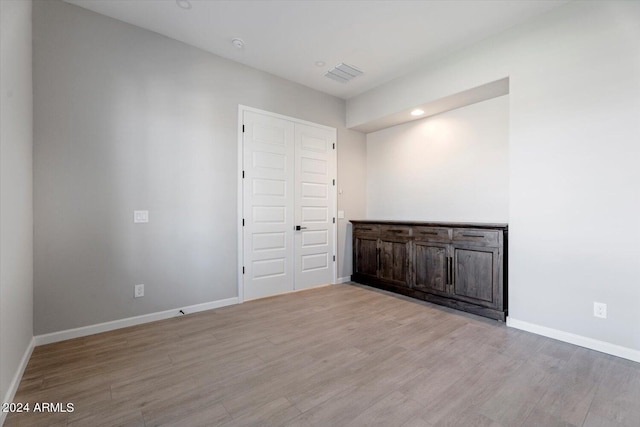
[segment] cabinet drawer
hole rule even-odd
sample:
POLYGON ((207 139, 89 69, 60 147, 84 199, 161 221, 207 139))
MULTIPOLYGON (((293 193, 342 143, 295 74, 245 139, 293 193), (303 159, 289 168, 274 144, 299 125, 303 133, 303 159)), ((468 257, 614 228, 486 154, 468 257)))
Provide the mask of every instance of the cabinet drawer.
POLYGON ((380 235, 387 237, 409 237, 411 228, 412 227, 400 225, 380 225, 380 235))
POLYGON ((453 230, 453 240, 456 242, 466 242, 487 245, 498 245, 500 241, 499 236, 500 232, 495 230, 467 229, 457 228, 453 230))
POLYGON ((413 235, 416 240, 423 240, 444 242, 448 242, 450 239, 449 233, 450 229, 449 228, 429 227, 425 227, 417 226, 413 228, 413 235))
POLYGON ((353 229, 353 230, 354 235, 378 235, 380 230, 379 229, 379 225, 373 224, 354 224, 353 229))

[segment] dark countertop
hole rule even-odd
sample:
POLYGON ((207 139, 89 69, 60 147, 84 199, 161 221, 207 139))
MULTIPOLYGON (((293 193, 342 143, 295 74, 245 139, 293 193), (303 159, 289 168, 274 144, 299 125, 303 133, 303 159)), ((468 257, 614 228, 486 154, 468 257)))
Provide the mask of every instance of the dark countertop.
POLYGON ((452 222, 417 221, 384 220, 350 220, 351 223, 358 224, 373 224, 394 225, 417 226, 445 227, 462 228, 498 229, 508 230, 508 224, 504 223, 474 223, 452 222))

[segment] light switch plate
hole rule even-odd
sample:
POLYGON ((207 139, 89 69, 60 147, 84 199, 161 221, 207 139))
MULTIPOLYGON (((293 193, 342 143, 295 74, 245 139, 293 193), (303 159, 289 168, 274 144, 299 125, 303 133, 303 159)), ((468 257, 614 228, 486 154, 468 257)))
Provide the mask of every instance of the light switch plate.
POLYGON ((339 219, 343 219, 345 218, 345 214, 343 210, 339 210, 338 213, 338 217, 339 219))
POLYGON ((134 223, 148 223, 149 221, 149 211, 145 210, 137 210, 135 211, 134 212, 134 223))

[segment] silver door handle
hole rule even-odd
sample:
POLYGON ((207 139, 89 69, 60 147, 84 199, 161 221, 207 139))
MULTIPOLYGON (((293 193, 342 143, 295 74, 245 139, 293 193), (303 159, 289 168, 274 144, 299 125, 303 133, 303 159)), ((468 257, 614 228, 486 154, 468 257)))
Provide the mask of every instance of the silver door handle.
POLYGON ((296 225, 298 226, 295 226, 295 230, 298 231, 303 229, 307 229, 307 227, 301 227, 300 225, 296 225))

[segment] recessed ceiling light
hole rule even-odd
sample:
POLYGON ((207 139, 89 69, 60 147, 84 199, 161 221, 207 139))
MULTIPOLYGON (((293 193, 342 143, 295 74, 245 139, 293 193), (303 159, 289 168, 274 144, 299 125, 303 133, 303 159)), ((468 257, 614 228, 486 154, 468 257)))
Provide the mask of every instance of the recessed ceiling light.
POLYGON ((420 109, 416 109, 411 112, 412 117, 413 116, 419 116, 424 114, 424 111, 420 109))
POLYGON ((192 6, 189 0, 176 0, 176 4, 181 8, 187 10, 192 8, 192 6))
POLYGON ((317 67, 322 67, 326 65, 327 64, 323 61, 316 61, 315 64, 317 67))
POLYGON ((243 49, 245 45, 245 42, 240 38, 233 38, 232 41, 231 41, 234 46, 239 49, 243 49))

